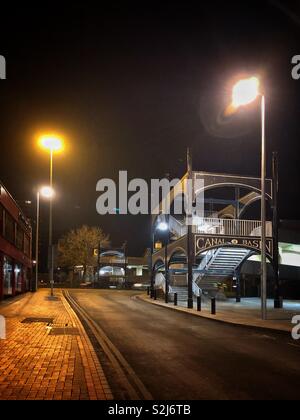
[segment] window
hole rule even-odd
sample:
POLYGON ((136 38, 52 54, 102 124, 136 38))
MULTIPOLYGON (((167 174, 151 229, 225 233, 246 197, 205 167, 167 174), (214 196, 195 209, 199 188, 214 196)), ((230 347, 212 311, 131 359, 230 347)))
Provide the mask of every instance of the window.
POLYGON ((5 213, 5 238, 12 243, 15 243, 15 224, 14 220, 10 214, 6 212, 5 213))
POLYGON ((23 278, 22 267, 20 264, 15 264, 14 272, 15 278, 15 282, 16 292, 17 292, 21 293, 22 291, 23 278))
POLYGON ((24 252, 26 256, 30 257, 30 239, 28 235, 26 233, 24 236, 24 252))
POLYGON ((17 229, 16 244, 17 248, 23 251, 24 234, 24 233, 22 229, 19 225, 17 225, 17 229))
POLYGON ((4 215, 4 209, 2 205, 0 203, 0 235, 3 236, 3 229, 4 225, 3 227, 4 215))
POLYGON ((4 256, 3 273, 3 292, 5 296, 13 295, 12 294, 12 289, 13 273, 13 269, 12 262, 9 258, 5 257, 4 256))

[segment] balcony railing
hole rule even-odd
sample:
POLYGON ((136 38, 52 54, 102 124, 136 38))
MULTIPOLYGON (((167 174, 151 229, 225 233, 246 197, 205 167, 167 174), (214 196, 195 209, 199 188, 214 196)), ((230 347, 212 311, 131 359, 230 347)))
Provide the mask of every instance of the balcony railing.
MULTIPOLYGON (((261 235, 261 228, 262 224, 261 221, 250 220, 228 219, 204 218, 197 218, 193 227, 193 232, 197 233, 218 235, 237 236, 247 237, 251 236, 260 237, 261 235)), ((266 222, 266 237, 272 237, 272 222, 266 222)))

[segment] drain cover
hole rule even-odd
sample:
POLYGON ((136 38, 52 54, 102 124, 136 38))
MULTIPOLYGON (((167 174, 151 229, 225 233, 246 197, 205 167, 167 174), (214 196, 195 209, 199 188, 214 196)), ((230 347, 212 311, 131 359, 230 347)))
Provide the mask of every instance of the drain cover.
POLYGON ((49 335, 57 335, 55 336, 64 335, 79 335, 79 331, 78 328, 70 327, 64 328, 56 327, 55 327, 50 329, 49 335))
POLYGON ((26 318, 20 323, 43 323, 52 324, 54 320, 54 318, 46 318, 32 317, 28 317, 30 318, 26 318))

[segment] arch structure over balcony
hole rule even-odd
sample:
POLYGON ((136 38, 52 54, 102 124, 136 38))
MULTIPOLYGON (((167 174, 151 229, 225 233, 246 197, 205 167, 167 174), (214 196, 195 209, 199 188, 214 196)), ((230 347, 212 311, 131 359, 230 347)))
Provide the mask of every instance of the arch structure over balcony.
MULTIPOLYGON (((199 194, 202 190, 206 191, 211 189, 227 187, 237 187, 244 188, 250 191, 258 194, 259 198, 261 198, 261 178, 241 176, 237 175, 223 174, 201 172, 193 171, 193 181, 196 186, 198 180, 204 180, 204 185, 201 189, 197 190, 195 189, 194 193, 195 195, 199 194)), ((267 199, 272 200, 273 194, 272 179, 266 179, 266 195, 267 199)))

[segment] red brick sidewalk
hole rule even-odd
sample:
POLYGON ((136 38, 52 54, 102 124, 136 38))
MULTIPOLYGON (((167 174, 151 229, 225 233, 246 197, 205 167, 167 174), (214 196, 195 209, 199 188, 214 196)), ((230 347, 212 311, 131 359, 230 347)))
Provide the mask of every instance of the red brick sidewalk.
POLYGON ((28 294, 23 298, 8 305, 0 305, 0 314, 6 316, 7 340, 0 340, 0 400, 12 399, 57 400, 81 400, 100 400, 113 399, 112 394, 100 364, 90 341, 77 317, 71 309, 59 290, 54 292, 58 300, 49 300, 49 290, 41 290, 35 294, 28 294), (37 317, 54 318, 53 324, 37 322, 29 323, 20 323, 27 317, 37 317))

